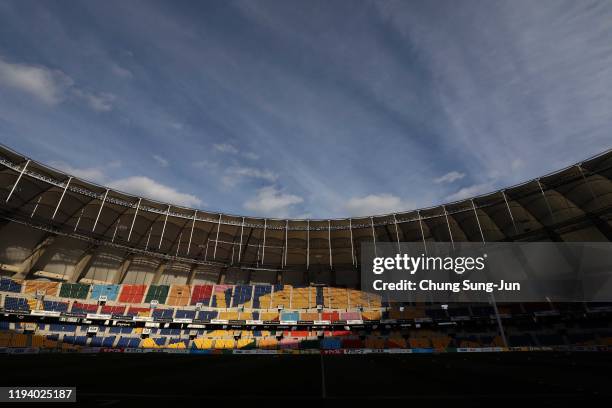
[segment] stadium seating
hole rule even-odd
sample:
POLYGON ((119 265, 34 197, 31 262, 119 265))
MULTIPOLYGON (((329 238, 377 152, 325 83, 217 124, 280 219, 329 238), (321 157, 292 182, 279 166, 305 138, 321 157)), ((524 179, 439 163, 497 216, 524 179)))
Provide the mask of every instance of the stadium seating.
POLYGON ((147 287, 146 285, 139 285, 123 284, 122 289, 118 299, 119 302, 128 303, 142 303, 147 287))
POLYGON ((92 287, 92 290, 90 298, 94 300, 98 300, 102 296, 106 296, 108 301, 113 301, 117 300, 120 288, 120 285, 113 285, 109 284, 109 285, 94 284, 92 287))
POLYGON ((316 297, 316 292, 315 288, 307 287, 294 287, 292 291, 291 303, 290 307, 294 309, 306 309, 310 308, 310 301, 311 297, 316 297))
POLYGON ((194 285, 190 303, 192 305, 196 305, 197 303, 201 303, 207 307, 210 303, 212 296, 213 285, 194 285))
POLYGON ((155 300, 160 304, 165 304, 167 299, 170 287, 166 285, 150 285, 147 292, 144 302, 146 303, 150 303, 155 300))
POLYGON ((0 291, 3 292, 11 292, 20 293, 22 289, 22 284, 14 280, 6 278, 0 278, 0 291))
POLYGON ((169 306, 185 306, 189 305, 191 296, 190 291, 190 285, 172 285, 169 292, 166 303, 169 306))
POLYGON ((213 292, 213 294, 211 306, 219 308, 226 308, 230 307, 233 289, 233 285, 215 285, 213 292))
POLYGON ((53 296, 58 296, 58 291, 60 284, 59 282, 37 281, 26 281, 25 286, 24 293, 34 295, 41 293, 44 295, 53 296))
POLYGON ((251 308, 251 300, 253 289, 253 287, 249 285, 237 285, 235 287, 231 306, 234 307, 242 306, 251 308))
POLYGON ((89 313, 97 313, 99 305, 95 304, 89 304, 78 302, 74 302, 72 305, 71 311, 70 311, 72 314, 85 315, 89 313))
POLYGON ((59 295, 60 297, 78 299, 86 299, 89 294, 90 285, 81 284, 79 283, 62 283, 59 295))
POLYGON ((265 298, 269 301, 267 303, 261 301, 261 297, 271 294, 272 288, 270 285, 256 285, 254 289, 253 301, 252 306, 254 308, 270 308, 270 298, 265 298))

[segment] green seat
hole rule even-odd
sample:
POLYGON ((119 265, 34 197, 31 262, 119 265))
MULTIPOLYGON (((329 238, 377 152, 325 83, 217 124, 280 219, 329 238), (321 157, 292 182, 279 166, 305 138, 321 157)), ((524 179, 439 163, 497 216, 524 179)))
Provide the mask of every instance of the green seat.
POLYGON ((145 298, 145 303, 149 303, 153 300, 157 300, 159 304, 165 304, 167 299, 170 287, 167 285, 150 285, 147 294, 145 298))
POLYGON ((89 293, 90 285, 83 284, 77 283, 62 283, 59 295, 61 297, 79 299, 86 299, 89 293))

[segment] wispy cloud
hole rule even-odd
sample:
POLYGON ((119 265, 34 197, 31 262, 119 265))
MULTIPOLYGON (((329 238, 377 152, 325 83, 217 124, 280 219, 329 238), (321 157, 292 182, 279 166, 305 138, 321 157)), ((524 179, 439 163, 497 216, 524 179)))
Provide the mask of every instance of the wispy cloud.
POLYGON ((159 166, 164 167, 168 167, 169 163, 168 160, 163 157, 159 155, 152 155, 153 159, 157 162, 159 166))
POLYGON ((0 84, 22 91, 34 97, 45 104, 52 105, 58 104, 65 99, 67 90, 73 86, 74 82, 69 76, 58 70, 54 70, 41 66, 9 62, 0 58, 0 84))
POLYGON ((455 171, 450 171, 452 172, 447 173, 440 177, 434 179, 434 183, 438 184, 443 183, 452 183, 465 177, 465 175, 466 174, 455 171))
POLYGON ((467 186, 460 189, 454 193, 449 195, 444 199, 449 202, 462 200, 482 194, 493 191, 494 189, 493 184, 490 182, 484 183, 467 186))
POLYGON ((254 197, 247 200, 243 205, 245 209, 254 215, 282 218, 290 216, 294 206, 303 202, 303 198, 297 195, 285 193, 281 191, 274 186, 268 186, 259 189, 254 197))
POLYGON ((105 169, 100 167, 92 167, 82 168, 74 167, 64 162, 57 162, 53 161, 48 163, 53 167, 64 172, 70 176, 74 176, 82 179, 86 181, 96 182, 94 183, 102 184, 108 181, 105 173, 105 169))
POLYGON ((215 144, 213 145, 214 149, 218 151, 223 153, 236 154, 239 152, 237 148, 230 144, 224 143, 222 144, 215 144))
POLYGON ((193 195, 179 192, 173 188, 160 183, 145 176, 134 176, 109 182, 108 186, 115 189, 136 195, 167 203, 175 204, 180 206, 193 207, 203 206, 203 202, 197 197, 193 195))
POLYGON ((223 184, 228 187, 233 187, 245 179, 256 179, 271 182, 275 182, 279 176, 275 173, 269 170, 265 170, 251 167, 231 166, 226 169, 222 181, 223 184))
POLYGON ((0 85, 4 85, 30 95, 48 105, 56 105, 70 98, 85 102, 93 111, 106 112, 113 108, 112 102, 117 98, 114 94, 105 92, 97 93, 85 90, 75 86, 74 80, 63 72, 59 70, 52 69, 42 66, 8 62, 0 58, 0 85))
POLYGON ((112 178, 108 175, 109 170, 120 167, 120 163, 116 162, 108 162, 105 167, 93 167, 81 168, 72 166, 63 162, 52 162, 50 165, 72 176, 88 181, 107 186, 114 189, 138 196, 176 205, 190 207, 199 207, 205 205, 202 200, 195 195, 178 191, 174 188, 164 184, 145 176, 131 176, 116 179, 112 178))
POLYGON ((348 215, 355 216, 363 216, 389 213, 403 211, 413 208, 413 204, 391 194, 372 194, 362 197, 353 197, 348 200, 345 206, 348 215))

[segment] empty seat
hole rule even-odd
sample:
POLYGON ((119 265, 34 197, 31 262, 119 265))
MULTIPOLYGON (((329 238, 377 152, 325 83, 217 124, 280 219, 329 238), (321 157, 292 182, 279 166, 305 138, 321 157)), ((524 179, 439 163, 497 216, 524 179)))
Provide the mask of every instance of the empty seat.
POLYGON ((231 306, 234 307, 242 306, 251 308, 251 300, 253 289, 252 285, 237 285, 234 290, 231 306))
POLYGON ((294 287, 292 293, 291 304, 291 308, 296 309, 306 309, 310 308, 310 301, 311 297, 316 299, 316 289, 313 287, 294 287))
POLYGON ((4 305, 5 310, 10 311, 22 311, 26 312, 30 310, 30 306, 26 298, 18 298, 14 297, 6 296, 5 300, 4 305))
POLYGON ((153 317, 159 319, 172 319, 174 311, 174 309, 167 309, 155 308, 157 309, 153 309, 152 314, 153 317))
POLYGON ((348 295, 346 289, 341 288, 337 288, 327 287, 326 290, 326 307, 337 309, 348 309, 348 295))
POLYGON ((319 313, 315 312, 303 312, 301 313, 300 314, 300 320, 305 321, 311 321, 320 320, 319 317, 319 313))
POLYGON ((61 286, 59 296, 61 297, 79 299, 86 299, 89 294, 90 285, 83 284, 77 283, 63 283, 61 286))
POLYGON ((126 308, 126 306, 114 305, 115 306, 109 305, 105 305, 101 307, 101 311, 99 311, 103 314, 108 314, 120 316, 124 315, 126 308))
POLYGON ((198 314, 198 319, 206 321, 207 320, 217 319, 218 315, 218 311, 200 311, 198 314))
POLYGON ((98 308, 98 304, 89 304, 78 302, 74 302, 72 306, 71 311, 72 314, 85 315, 89 313, 97 313, 98 308))
POLYGON ((176 310, 175 314, 175 318, 182 318, 191 319, 195 319, 196 315, 196 311, 194 310, 182 310, 178 309, 180 310, 176 310))
POLYGON ((233 285, 217 285, 214 287, 214 291, 211 306, 221 308, 226 308, 230 307, 233 288, 233 285))
POLYGON ((45 300, 44 302, 43 300, 43 306, 44 310, 49 311, 63 312, 67 312, 67 311, 69 304, 65 302, 53 301, 49 301, 45 300))
POLYGON ((146 285, 141 285, 123 284, 121 292, 119 296, 119 302, 130 303, 142 303, 146 289, 146 285))
POLYGON ((25 281, 25 286, 24 293, 27 294, 36 295, 37 293, 41 293, 47 296, 58 296, 58 292, 60 284, 59 282, 38 281, 34 280, 35 281, 25 281))
POLYGON ((126 314, 128 316, 136 316, 147 317, 151 315, 151 310, 150 308, 130 307, 126 314))
POLYGON ((322 315, 322 320, 333 321, 331 322, 340 320, 339 313, 336 311, 332 312, 323 312, 322 315))
POLYGON ((94 300, 98 300, 102 296, 106 296, 108 301, 115 301, 117 298, 119 293, 120 285, 108 284, 93 284, 90 298, 94 300))
POLYGON ((191 287, 188 285, 172 285, 169 292, 166 302, 169 306, 185 306, 189 305, 191 294, 191 287))
POLYGON ((6 278, 2 277, 4 278, 0 278, 0 291, 7 292, 13 292, 17 293, 21 292, 22 288, 22 284, 12 279, 6 278))
POLYGON ((270 308, 270 303, 271 297, 269 296, 272 290, 272 286, 268 285, 256 285, 254 289, 252 307, 257 309, 262 308, 270 308), (262 297, 267 296, 263 299, 262 303, 262 297))
POLYGON ((358 312, 344 312, 340 313, 340 320, 361 320, 361 314, 358 312))
POLYGON ((191 299, 191 305, 195 305, 197 303, 201 303, 207 307, 211 301, 213 285, 194 285, 192 294, 191 299))
POLYGON ((299 312, 293 311, 282 311, 281 313, 280 320, 283 321, 298 321, 299 319, 299 312))
POLYGON ((150 285, 147 292, 145 299, 145 303, 151 303, 154 299, 160 304, 165 304, 169 291, 170 287, 167 285, 150 285))
POLYGON ((347 289, 348 296, 350 305, 349 306, 353 308, 358 307, 369 307, 369 301, 368 294, 362 291, 351 289, 347 289))

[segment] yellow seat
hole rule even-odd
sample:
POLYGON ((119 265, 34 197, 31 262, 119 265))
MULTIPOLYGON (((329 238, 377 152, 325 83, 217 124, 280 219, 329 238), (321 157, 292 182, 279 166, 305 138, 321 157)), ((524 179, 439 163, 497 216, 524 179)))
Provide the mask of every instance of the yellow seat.
POLYGON ((141 342, 140 347, 147 348, 159 348, 159 347, 155 341, 151 338, 146 338, 141 342))

